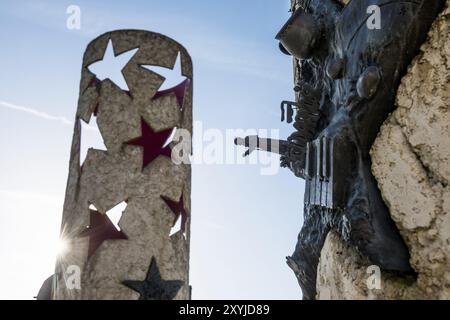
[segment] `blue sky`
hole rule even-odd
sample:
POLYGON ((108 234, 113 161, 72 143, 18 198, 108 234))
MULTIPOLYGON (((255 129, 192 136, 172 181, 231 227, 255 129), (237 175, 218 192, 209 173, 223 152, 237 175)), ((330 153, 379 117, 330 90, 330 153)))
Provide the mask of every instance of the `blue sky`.
MULTIPOLYGON (((77 104, 82 56, 86 45, 95 37, 107 31, 126 28, 142 29, 163 33, 184 45, 191 54, 194 65, 194 120, 202 123, 203 129, 280 129, 280 137, 285 138, 293 130, 289 125, 280 123, 279 104, 281 100, 293 99, 292 60, 280 53, 274 36, 288 17, 289 0, 246 0, 208 1, 204 0, 142 1, 33 1, 0 1, 0 36, 2 47, 0 54, 0 271, 0 299, 31 298, 36 294, 43 280, 52 273, 66 183, 73 121, 77 104), (81 7, 81 30, 66 29, 66 8, 73 4, 81 7)), ((280 169, 276 175, 261 176, 260 165, 198 165, 193 166, 191 265, 191 281, 194 299, 299 299, 301 295, 294 275, 285 263, 285 257, 293 252, 302 221, 304 181, 294 177, 287 169, 280 169)), ((86 133, 86 143, 96 145, 96 136, 86 133)), ((194 136, 200 133, 197 126, 194 136)))

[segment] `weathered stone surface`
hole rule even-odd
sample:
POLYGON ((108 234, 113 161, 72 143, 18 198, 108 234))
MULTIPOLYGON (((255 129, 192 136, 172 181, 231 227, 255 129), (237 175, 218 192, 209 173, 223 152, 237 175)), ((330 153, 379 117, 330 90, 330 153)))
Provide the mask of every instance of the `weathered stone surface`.
POLYGON ((357 250, 346 242, 342 240, 338 234, 332 231, 328 235, 322 251, 318 270, 317 287, 317 299, 322 300, 336 299, 341 300, 392 299, 399 299, 414 295, 416 288, 411 286, 414 282, 414 278, 410 276, 404 277, 397 277, 393 274, 382 272, 380 279, 380 288, 372 287, 374 283, 372 281, 373 272, 371 263, 357 252, 357 250))
POLYGON ((363 259, 354 248, 350 246, 340 239, 339 235, 332 230, 328 235, 321 253, 320 263, 318 268, 317 289, 317 299, 321 300, 338 299, 365 299, 367 295, 364 289, 365 287, 363 274, 364 270, 358 266, 363 259), (337 278, 341 281, 336 281, 337 278))
POLYGON ((448 185, 450 174, 450 49, 448 45, 450 38, 450 17, 449 0, 446 8, 432 26, 429 37, 403 79, 397 94, 397 108, 383 126, 372 148, 372 170, 390 212, 408 246, 411 256, 411 264, 418 277, 391 274, 381 271, 381 290, 369 290, 366 281, 370 275, 366 273, 368 263, 354 249, 345 244, 336 234, 330 233, 321 253, 317 282, 318 299, 450 299, 450 189, 448 185))
POLYGON ((381 187, 384 199, 390 210, 393 217, 397 224, 401 224, 401 228, 413 231, 417 228, 429 228, 438 211, 438 200, 427 177, 427 172, 411 149, 400 127, 392 121, 385 123, 381 130, 382 134, 378 138, 372 149, 373 171, 381 187))

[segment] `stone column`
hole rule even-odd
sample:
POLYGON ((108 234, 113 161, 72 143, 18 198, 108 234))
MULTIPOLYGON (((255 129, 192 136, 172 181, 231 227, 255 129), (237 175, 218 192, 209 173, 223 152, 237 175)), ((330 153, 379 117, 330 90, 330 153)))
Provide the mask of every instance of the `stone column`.
POLYGON ((192 64, 189 54, 181 45, 169 38, 153 32, 134 30, 119 30, 101 35, 89 44, 84 55, 81 75, 79 99, 75 122, 61 232, 61 239, 68 243, 68 251, 58 259, 53 294, 54 299, 190 299, 189 267, 191 169, 189 164, 175 164, 171 159, 171 150, 176 144, 176 137, 170 144, 164 145, 175 131, 183 128, 192 135, 192 93, 193 85, 192 64), (92 64, 103 59, 108 43, 112 44, 116 56, 134 49, 136 51, 121 71, 129 90, 125 90, 109 79, 100 79, 89 69, 92 64), (96 121, 107 151, 89 149, 85 160, 80 164, 81 121, 88 122, 96 121), (165 79, 160 75, 142 66, 157 66, 173 69, 178 56, 181 63, 181 73, 186 79, 176 86, 165 90, 159 90, 165 79), (120 204, 126 205, 117 227, 108 219, 108 211, 120 204), (178 218, 182 222, 180 230, 170 236, 171 230, 178 218))

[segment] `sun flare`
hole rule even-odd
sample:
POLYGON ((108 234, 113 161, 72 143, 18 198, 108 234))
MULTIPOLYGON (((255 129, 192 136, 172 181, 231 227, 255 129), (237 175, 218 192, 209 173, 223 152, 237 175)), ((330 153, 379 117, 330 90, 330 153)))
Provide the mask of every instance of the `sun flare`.
POLYGON ((60 257, 64 255, 68 250, 69 246, 68 242, 66 239, 60 238, 58 241, 56 249, 57 256, 60 257))

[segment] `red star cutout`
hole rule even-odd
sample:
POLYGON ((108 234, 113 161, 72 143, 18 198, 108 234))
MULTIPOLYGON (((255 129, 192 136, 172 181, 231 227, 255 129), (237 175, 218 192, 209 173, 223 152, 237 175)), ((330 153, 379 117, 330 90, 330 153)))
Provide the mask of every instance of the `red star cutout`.
POLYGON ((182 219, 181 222, 181 229, 183 233, 185 232, 186 224, 189 214, 184 207, 183 194, 182 194, 179 201, 177 202, 174 201, 164 196, 160 196, 175 215, 174 221, 172 227, 174 226, 180 216, 180 214, 182 219))
POLYGON ((186 79, 174 87, 165 90, 159 91, 156 93, 152 99, 156 99, 163 96, 169 95, 170 93, 174 93, 176 97, 180 109, 184 108, 183 107, 185 92, 187 87, 190 82, 189 79, 186 79))
POLYGON ((93 255, 98 248, 105 240, 120 239, 129 239, 122 231, 117 230, 106 214, 103 214, 97 211, 90 209, 90 225, 84 230, 80 233, 81 237, 89 236, 89 240, 88 259, 93 255))
POLYGON ((171 157, 171 150, 169 146, 163 147, 163 146, 171 134, 174 128, 165 129, 159 132, 155 132, 141 117, 141 127, 142 133, 141 137, 136 138, 126 142, 128 144, 143 147, 143 169, 151 162, 155 159, 160 155, 171 157))

